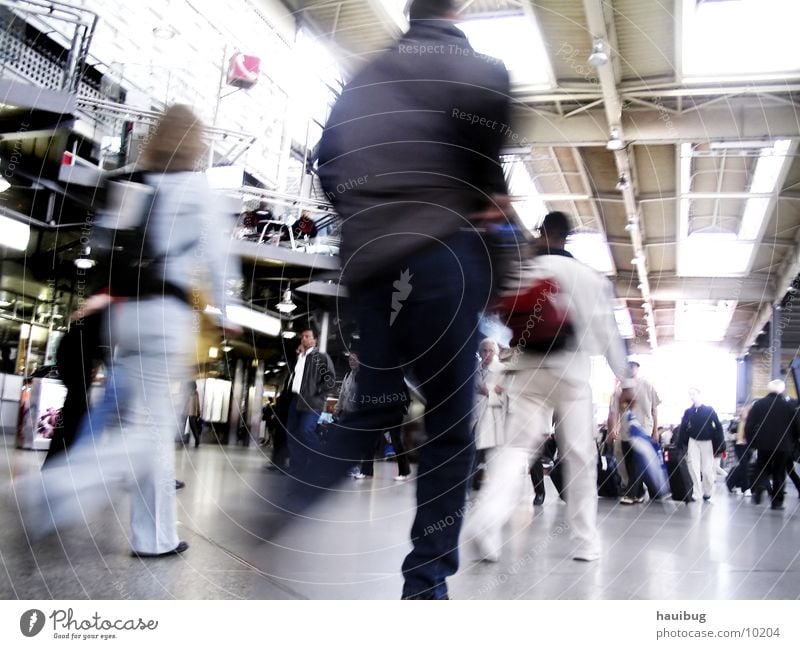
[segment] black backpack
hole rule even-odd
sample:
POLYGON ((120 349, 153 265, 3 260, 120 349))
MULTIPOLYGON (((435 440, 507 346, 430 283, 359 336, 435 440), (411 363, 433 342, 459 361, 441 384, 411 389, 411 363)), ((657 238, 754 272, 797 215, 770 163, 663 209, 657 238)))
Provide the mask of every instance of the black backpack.
POLYGON ((175 251, 155 252, 148 233, 154 208, 157 202, 157 189, 146 182, 142 172, 135 172, 111 178, 106 183, 102 224, 95 224, 92 233, 92 255, 108 285, 110 294, 116 297, 138 298, 161 295, 172 295, 188 303, 188 297, 185 290, 165 279, 165 259, 169 252, 183 253, 194 245, 195 240, 175 251))

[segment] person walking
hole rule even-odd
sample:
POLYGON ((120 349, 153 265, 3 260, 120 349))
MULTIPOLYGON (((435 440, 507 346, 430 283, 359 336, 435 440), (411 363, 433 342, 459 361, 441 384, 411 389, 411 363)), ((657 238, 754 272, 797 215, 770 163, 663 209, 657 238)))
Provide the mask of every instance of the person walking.
MULTIPOLYGON (((426 401, 425 426, 428 442, 420 449, 416 515, 411 531, 412 549, 403 562, 403 599, 447 599, 446 579, 459 569, 458 541, 474 451, 470 419, 474 396, 473 376, 478 315, 488 302, 492 277, 492 253, 483 237, 494 223, 504 222, 511 207, 499 155, 509 121, 509 75, 500 61, 476 55, 465 35, 453 24, 457 17, 454 0, 414 0, 410 5, 410 29, 400 39, 349 81, 333 108, 319 146, 318 169, 322 187, 343 220, 341 238, 342 280, 348 287, 352 311, 361 333, 369 336, 360 349, 359 399, 363 406, 341 421, 337 442, 350 450, 340 455, 361 458, 377 432, 400 418, 403 371, 409 369, 419 383, 426 401)), ((327 473, 331 482, 346 472, 347 467, 333 466, 327 473)))
POLYGON ((786 385, 781 379, 768 382, 768 394, 755 402, 747 416, 745 427, 745 434, 749 447, 757 450, 755 476, 752 488, 754 504, 759 504, 765 492, 772 493, 771 508, 779 511, 784 508, 784 490, 787 473, 787 465, 800 434, 796 404, 790 403, 784 396, 786 385))
MULTIPOLYGON (((571 229, 570 218, 562 212, 550 212, 544 218, 537 243, 537 255, 522 265, 518 280, 509 286, 508 296, 513 302, 529 286, 540 280, 551 282, 554 288, 543 299, 553 300, 569 319, 558 328, 572 333, 559 343, 549 343, 549 350, 529 344, 533 335, 528 326, 516 342, 512 340, 515 356, 506 365, 509 407, 505 445, 492 453, 487 471, 493 478, 480 492, 465 529, 466 540, 471 543, 480 559, 498 561, 502 547, 502 527, 509 519, 519 499, 519 476, 527 475, 531 455, 538 457, 555 420, 555 436, 565 473, 563 482, 569 520, 577 546, 572 557, 580 562, 600 559, 601 549, 597 525, 597 452, 590 383, 591 355, 603 355, 622 384, 621 400, 631 400, 633 393, 625 347, 617 328, 613 312, 612 286, 606 278, 571 256, 564 248, 571 229)), ((524 314, 532 326, 549 327, 540 311, 524 314)))
MULTIPOLYGON (((716 473, 714 455, 717 448, 724 447, 724 435, 722 426, 716 413, 712 407, 703 404, 700 390, 694 387, 689 389, 689 396, 692 401, 692 406, 685 411, 680 425, 679 434, 682 446, 688 447, 687 460, 693 484, 693 493, 698 494, 702 493, 703 501, 711 502, 716 473)), ((692 499, 697 500, 693 495, 692 499)))
MULTIPOLYGON (((193 301, 198 286, 209 285, 211 300, 224 314, 226 302, 225 282, 238 277, 238 268, 227 260, 226 238, 219 235, 230 228, 214 207, 216 202, 204 175, 197 170, 206 153, 204 126, 189 106, 172 105, 161 116, 137 163, 137 183, 149 187, 153 197, 147 212, 146 240, 159 266, 156 274, 143 268, 127 294, 112 281, 110 288, 115 300, 111 307, 109 326, 114 353, 110 362, 113 375, 124 379, 125 397, 113 418, 119 422, 120 434, 110 434, 102 447, 87 443, 67 454, 64 463, 48 468, 31 492, 28 521, 38 537, 60 526, 81 521, 91 512, 106 504, 108 493, 116 486, 126 488, 130 496, 130 543, 133 555, 140 558, 166 557, 186 551, 188 544, 178 538, 174 442, 185 426, 183 394, 195 353, 193 336, 196 315, 207 305, 193 301)), ((98 237, 112 236, 124 226, 125 210, 113 205, 100 214, 98 237)), ((238 327, 227 324, 222 316, 219 323, 231 336, 240 333, 238 327)), ((128 197, 135 183, 126 183, 116 188, 128 197)))

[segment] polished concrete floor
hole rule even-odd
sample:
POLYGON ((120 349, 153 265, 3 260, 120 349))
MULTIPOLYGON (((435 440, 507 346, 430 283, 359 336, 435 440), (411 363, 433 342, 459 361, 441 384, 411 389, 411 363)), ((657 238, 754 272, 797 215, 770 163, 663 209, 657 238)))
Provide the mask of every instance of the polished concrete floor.
MULTIPOLYGON (((401 589, 400 565, 409 548, 408 535, 414 509, 414 482, 394 482, 395 464, 377 463, 374 481, 350 481, 302 520, 273 537, 265 538, 265 504, 282 478, 265 470, 262 449, 208 446, 177 451, 178 474, 188 485, 178 494, 180 536, 191 545, 185 554, 164 559, 142 560, 129 557, 126 503, 122 500, 93 520, 30 544, 23 531, 10 485, 12 476, 39 466, 43 454, 12 449, 13 437, 0 436, 0 599, 397 599, 401 589)), ((526 494, 506 532, 506 544, 499 564, 473 562, 466 547, 460 571, 449 584, 454 599, 797 599, 800 595, 800 501, 791 487, 784 512, 754 505, 749 497, 727 493, 724 484, 718 482, 713 502, 686 505, 670 502, 624 507, 611 500, 600 500, 600 527, 604 548, 602 560, 590 564, 572 561, 565 505, 550 490, 545 505, 534 512, 526 494)))

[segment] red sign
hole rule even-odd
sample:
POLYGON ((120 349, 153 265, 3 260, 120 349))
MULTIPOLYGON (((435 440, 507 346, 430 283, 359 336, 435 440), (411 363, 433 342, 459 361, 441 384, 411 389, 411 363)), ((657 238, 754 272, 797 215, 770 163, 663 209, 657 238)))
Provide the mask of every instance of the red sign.
POLYGON ((230 58, 227 76, 227 84, 242 88, 249 88, 253 86, 257 83, 260 70, 260 58, 253 56, 247 55, 237 52, 230 58))

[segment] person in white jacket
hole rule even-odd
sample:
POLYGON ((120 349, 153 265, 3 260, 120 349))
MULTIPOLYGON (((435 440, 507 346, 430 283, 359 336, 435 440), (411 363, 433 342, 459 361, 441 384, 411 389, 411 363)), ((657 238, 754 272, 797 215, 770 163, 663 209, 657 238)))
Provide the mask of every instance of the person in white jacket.
POLYGON ((557 283, 559 292, 548 296, 567 312, 572 331, 564 348, 544 353, 533 351, 522 339, 512 344, 513 356, 506 366, 509 407, 505 445, 495 450, 489 461, 488 472, 493 478, 481 492, 466 524, 463 539, 473 545, 482 560, 498 561, 502 545, 501 530, 515 509, 531 456, 537 457, 554 421, 556 439, 565 469, 565 494, 572 533, 578 544, 572 558, 581 561, 593 561, 601 557, 597 526, 597 452, 594 437, 592 397, 590 386, 591 355, 603 355, 622 384, 624 394, 632 399, 632 386, 624 344, 618 332, 613 312, 612 287, 606 278, 571 256, 564 248, 570 229, 569 218, 561 212, 550 212, 544 219, 535 257, 524 262, 513 285, 516 293, 536 280, 546 278, 557 283))

